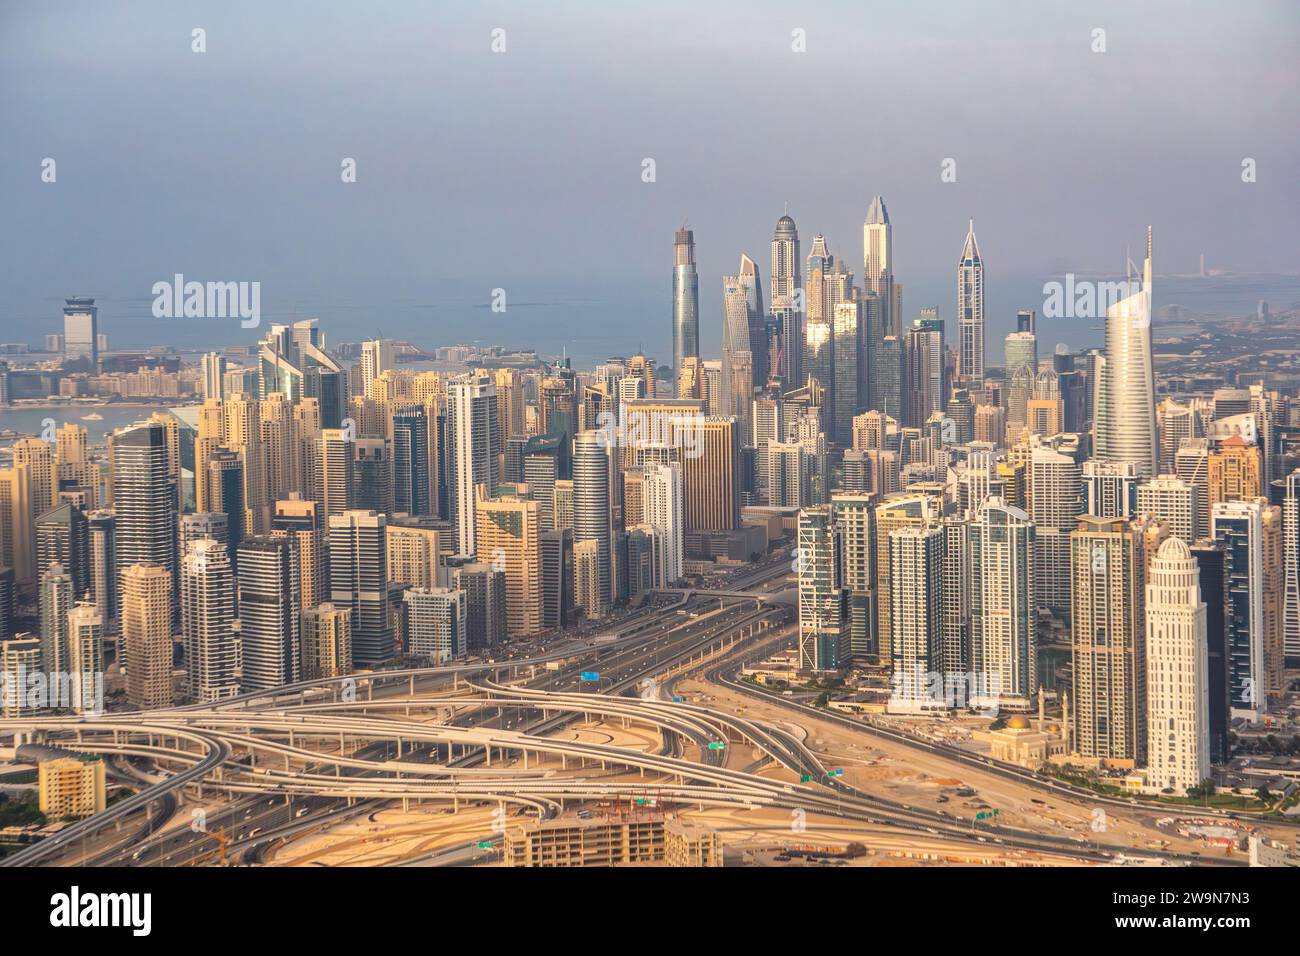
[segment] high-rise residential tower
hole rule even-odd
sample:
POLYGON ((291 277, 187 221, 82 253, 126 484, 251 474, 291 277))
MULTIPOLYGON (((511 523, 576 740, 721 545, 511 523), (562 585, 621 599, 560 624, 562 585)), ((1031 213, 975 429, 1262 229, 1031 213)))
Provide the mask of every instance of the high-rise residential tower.
POLYGON ((157 421, 149 421, 136 424, 114 434, 110 445, 113 500, 116 516, 115 544, 117 567, 124 568, 138 564, 155 564, 165 570, 170 578, 177 570, 177 490, 170 472, 166 428, 157 421))
POLYGON ((447 449, 445 458, 449 481, 450 517, 456 532, 457 554, 472 555, 476 549, 475 531, 476 487, 484 484, 491 494, 499 482, 499 458, 500 444, 495 386, 491 380, 467 377, 449 383, 447 387, 447 449))
POLYGON ((578 548, 586 543, 587 559, 587 571, 580 575, 588 586, 579 589, 594 606, 585 606, 586 614, 592 618, 603 617, 608 611, 613 591, 613 532, 610 502, 610 450, 604 433, 593 430, 579 433, 574 440, 573 472, 574 496, 573 523, 575 550, 575 559, 579 554, 578 548))
POLYGON ((235 587, 231 563, 224 543, 209 537, 192 541, 181 560, 181 619, 185 660, 187 697, 194 703, 210 703, 235 696, 240 689, 236 674, 237 650, 234 629, 234 605, 235 587))
POLYGON ((1150 564, 1146 588, 1147 696, 1148 783, 1181 795, 1210 777, 1206 604, 1201 600, 1199 564, 1182 538, 1167 538, 1150 564))
POLYGON ((1145 759, 1147 727, 1144 586, 1145 561, 1140 531, 1131 529, 1126 519, 1082 516, 1070 537, 1072 590, 1074 738, 1079 753, 1085 757, 1128 762, 1128 766, 1141 765, 1145 759))
POLYGON ((978 388, 984 376, 985 344, 984 266, 973 228, 973 218, 970 222, 957 270, 957 309, 959 344, 957 373, 968 384, 978 388))
POLYGON ((978 679, 974 697, 1026 707, 1037 690, 1037 615, 1033 558, 1037 531, 1028 514, 996 496, 987 498, 978 515, 968 526, 969 618, 971 649, 971 669, 978 679))
POLYGON ((283 536, 255 536, 245 538, 238 551, 239 607, 243 653, 242 685, 247 690, 269 689, 301 680, 299 628, 300 607, 297 550, 289 539, 283 536))
POLYGON ((167 568, 157 564, 133 564, 123 569, 121 575, 121 633, 127 672, 126 679, 127 699, 132 706, 139 709, 170 707, 173 702, 171 680, 173 652, 171 634, 172 606, 172 574, 167 568))
POLYGON ((352 609, 352 656, 356 665, 370 668, 394 657, 395 645, 390 609, 386 538, 387 520, 383 514, 353 510, 329 517, 328 524, 330 588, 331 603, 338 607, 352 609))

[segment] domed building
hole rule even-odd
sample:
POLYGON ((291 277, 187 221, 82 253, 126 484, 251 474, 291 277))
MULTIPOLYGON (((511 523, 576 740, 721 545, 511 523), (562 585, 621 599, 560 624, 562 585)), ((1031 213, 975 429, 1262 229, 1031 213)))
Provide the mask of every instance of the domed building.
POLYGON ((1068 726, 1068 698, 1062 698, 1063 714, 1060 723, 1047 723, 1045 712, 1045 697, 1041 686, 1038 692, 1038 717, 1033 721, 1026 715, 1018 714, 1009 718, 1003 728, 987 732, 993 759, 1035 768, 1068 751, 1068 735, 1060 728, 1068 726))

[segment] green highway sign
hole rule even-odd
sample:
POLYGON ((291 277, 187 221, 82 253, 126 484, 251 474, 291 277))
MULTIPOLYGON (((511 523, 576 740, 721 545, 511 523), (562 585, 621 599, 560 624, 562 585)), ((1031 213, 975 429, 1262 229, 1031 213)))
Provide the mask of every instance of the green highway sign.
POLYGON ((490 841, 479 841, 477 844, 477 848, 482 849, 490 849, 494 848, 494 844, 490 841))
POLYGON ((713 750, 721 750, 725 749, 725 745, 723 742, 713 741, 708 744, 708 749, 713 750))
POLYGON ((802 775, 799 782, 804 783, 811 782, 813 776, 809 775, 802 775))

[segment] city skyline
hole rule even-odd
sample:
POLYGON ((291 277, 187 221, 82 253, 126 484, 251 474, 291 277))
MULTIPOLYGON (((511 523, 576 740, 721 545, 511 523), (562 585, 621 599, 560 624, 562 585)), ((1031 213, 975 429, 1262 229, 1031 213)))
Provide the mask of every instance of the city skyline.
MULTIPOLYGON (((1269 0, 1241 12, 1212 2, 947 4, 941 17, 903 2, 735 5, 459 5, 317 3, 17 6, 0 6, 0 125, 15 135, 0 168, 7 219, 0 248, 0 872, 85 874, 49 899, 51 925, 149 926, 204 898, 223 919, 254 914, 275 891, 203 894, 198 883, 213 868, 279 869, 278 923, 288 923, 306 869, 605 868, 616 893, 647 869, 849 870, 843 886, 920 868, 935 887, 884 888, 881 903, 954 898, 954 918, 987 925, 990 899, 1028 899, 1007 874, 1029 873, 1051 924, 1236 928, 1286 912, 1249 888, 1289 885, 1255 869, 1300 868, 1300 249, 1300 162, 1292 120, 1300 10, 1269 0), (144 894, 91 893, 90 869, 142 870, 144 894), (981 868, 988 892, 955 893, 960 868, 981 868)), ((353 894, 343 925, 409 909, 374 889, 353 894)), ((555 879, 536 897, 581 904, 578 884, 555 879)))
MULTIPOLYGON (((183 7, 110 25, 89 5, 75 22, 12 8, 0 37, 9 86, 44 90, 40 114, 25 97, 7 98, 0 115, 21 148, 0 171, 0 186, 16 227, 0 248, 8 297, 0 331, 39 323, 56 296, 94 294, 122 346, 157 342, 148 288, 173 274, 262 282, 265 321, 319 315, 349 338, 408 337, 433 323, 451 339, 478 340, 494 288, 506 288, 511 313, 487 313, 504 342, 542 334, 548 354, 584 343, 597 316, 618 344, 602 353, 670 355, 662 321, 661 235, 687 220, 697 237, 702 347, 715 352, 721 337, 718 282, 742 251, 757 257, 784 202, 808 241, 820 231, 849 264, 862 261, 857 239, 872 196, 885 195, 894 221, 894 274, 908 289, 904 318, 930 305, 951 321, 949 256, 933 239, 977 218, 989 260, 988 338, 998 342, 1019 308, 1037 308, 1042 282, 1067 274, 1123 274, 1123 243, 1151 221, 1162 231, 1162 261, 1171 272, 1196 275, 1200 258, 1234 272, 1295 273, 1283 211, 1298 205, 1295 147, 1274 122, 1295 63, 1269 55, 1295 27, 1295 12, 1278 3, 1231 16, 1204 5, 1216 29, 1203 35, 1173 17, 1142 29, 1159 11, 1100 7, 1093 22, 1023 21, 1007 10, 961 11, 943 28, 917 35, 903 6, 886 6, 868 41, 883 55, 876 82, 900 75, 896 60, 922 56, 924 83, 909 83, 909 110, 882 102, 895 133, 887 146, 857 131, 841 151, 730 163, 692 148, 699 120, 674 125, 660 103, 689 82, 700 115, 736 115, 752 95, 708 105, 749 83, 774 107, 807 85, 862 83, 852 43, 868 39, 833 14, 802 11, 787 24, 774 9, 719 32, 699 10, 701 34, 728 33, 727 56, 749 48, 750 64, 719 85, 702 65, 686 64, 663 94, 636 89, 646 58, 680 57, 682 52, 617 32, 619 13, 573 30, 576 9, 560 7, 552 24, 521 10, 503 16, 507 52, 492 53, 489 21, 472 15, 436 29, 414 6, 398 12, 410 29, 370 46, 424 44, 480 93, 461 105, 442 93, 433 69, 409 92, 389 87, 356 136, 357 106, 390 74, 373 53, 345 57, 340 7, 295 28, 302 49, 346 63, 335 80, 307 79, 299 59, 276 60, 231 10, 202 13, 211 42, 203 55, 189 50, 193 16, 183 7), (644 103, 635 128, 521 114, 509 94, 521 71, 541 72, 555 92, 644 103), (98 218, 129 224, 147 207, 168 224, 166 242, 144 229, 138 239, 90 246, 99 229, 72 229, 93 195, 98 218), (233 118, 236 103, 246 114, 250 151, 234 162, 189 145, 233 118), (147 154, 136 153, 133 118, 112 104, 136 98, 178 126, 147 154), (931 120, 950 88, 968 83, 983 91, 969 119, 955 125, 931 120), (509 120, 535 143, 528 168, 502 156, 490 124, 509 120), (291 153, 265 130, 290 109, 315 120, 291 153), (601 276, 572 271, 558 250, 582 248, 600 234, 601 276), (430 132, 406 124, 416 91, 432 99, 430 132), (1198 149, 1204 110, 1223 117, 1216 151, 1198 149), (110 97, 99 115, 82 117, 86 74, 110 97), (231 71, 234 64, 262 89, 261 107, 250 107, 231 71), (1206 209, 1234 242, 1216 247, 1198 219, 1206 209), (124 65, 146 48, 163 85, 124 65), (565 128, 593 143, 572 170, 565 128), (1210 83, 1208 63, 1231 60, 1234 84, 1210 83), (1249 36, 1257 55, 1245 61, 1233 56, 1233 36, 1249 36), (1015 129, 998 116, 999 96, 1020 105, 1015 129), (472 129, 468 156, 438 145, 472 129), (1049 93, 1028 103, 1014 98, 1036 78, 1049 93), (1134 150, 1123 131, 1140 123, 1150 145, 1134 150), (343 158, 357 160, 357 182, 339 181, 343 158), (44 158, 59 162, 57 182, 40 182, 44 158), (309 235, 344 237, 310 255, 309 235), (1258 162, 1258 181, 1242 183, 1242 159, 1258 162), (71 50, 80 50, 81 67, 53 71, 71 50), (1108 30, 1105 53, 1091 52, 1096 27, 1108 30), (97 139, 93 165, 83 159, 87 128, 97 139), (1106 154, 1124 155, 1123 169, 1091 162, 1106 154), (580 71, 570 79, 557 75, 557 55, 580 71), (940 180, 946 159, 957 160, 956 182, 940 180), (807 51, 791 50, 794 29, 806 31, 807 51), (655 160, 655 182, 641 181, 644 158, 655 160), (469 185, 450 192, 437 183, 450 176, 469 185), (1141 88, 1140 103, 1119 91, 1141 88), (598 68, 608 79, 583 83, 598 68)), ((239 331, 180 321, 167 334, 178 342, 212 347, 242 340, 239 331)), ((1101 337, 1078 323, 1044 321, 1044 338, 1083 348, 1101 337)), ((790 121, 794 137, 820 114, 790 121)), ((1236 297, 1245 312, 1263 295, 1236 297)))

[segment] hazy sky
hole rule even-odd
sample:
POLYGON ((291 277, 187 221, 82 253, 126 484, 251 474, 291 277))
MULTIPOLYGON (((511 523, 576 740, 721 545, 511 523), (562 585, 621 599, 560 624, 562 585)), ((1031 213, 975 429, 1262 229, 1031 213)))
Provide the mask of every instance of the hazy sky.
POLYGON ((895 228, 896 275, 905 286, 905 313, 933 304, 952 324, 954 267, 971 216, 988 266, 991 354, 1015 310, 1044 276, 1122 268, 1125 245, 1139 249, 1147 222, 1156 224, 1157 272, 1194 273, 1201 252, 1212 267, 1245 272, 1300 271, 1300 149, 1296 125, 1300 74, 1300 4, 1282 2, 761 2, 329 3, 325 2, 0 3, 0 279, 0 341, 34 341, 58 328, 61 295, 96 294, 112 345, 250 343, 260 335, 217 320, 155 320, 149 313, 151 284, 179 272, 194 280, 260 280, 264 320, 321 314, 334 341, 382 332, 430 346, 464 340, 613 352, 641 342, 662 360, 669 356, 672 231, 685 220, 696 230, 704 351, 716 352, 721 327, 720 280, 748 250, 767 280, 770 230, 787 201, 807 250, 818 231, 861 279, 862 221, 872 194, 884 194, 895 228), (492 287, 507 289, 506 316, 485 309, 492 287), (340 182, 342 158, 357 159, 358 182, 340 182), (207 53, 190 52, 193 28, 206 29, 207 53), (57 182, 41 183, 41 160, 57 160, 57 182), (1256 159, 1257 183, 1241 182, 1242 158, 1256 159), (940 163, 956 159, 957 183, 940 182, 940 163), (490 51, 494 27, 506 29, 506 53, 490 51), (644 157, 656 160, 657 182, 641 182, 644 157), (807 53, 791 52, 793 29, 805 29, 807 53), (1106 53, 1092 53, 1094 27, 1106 30, 1106 53))

